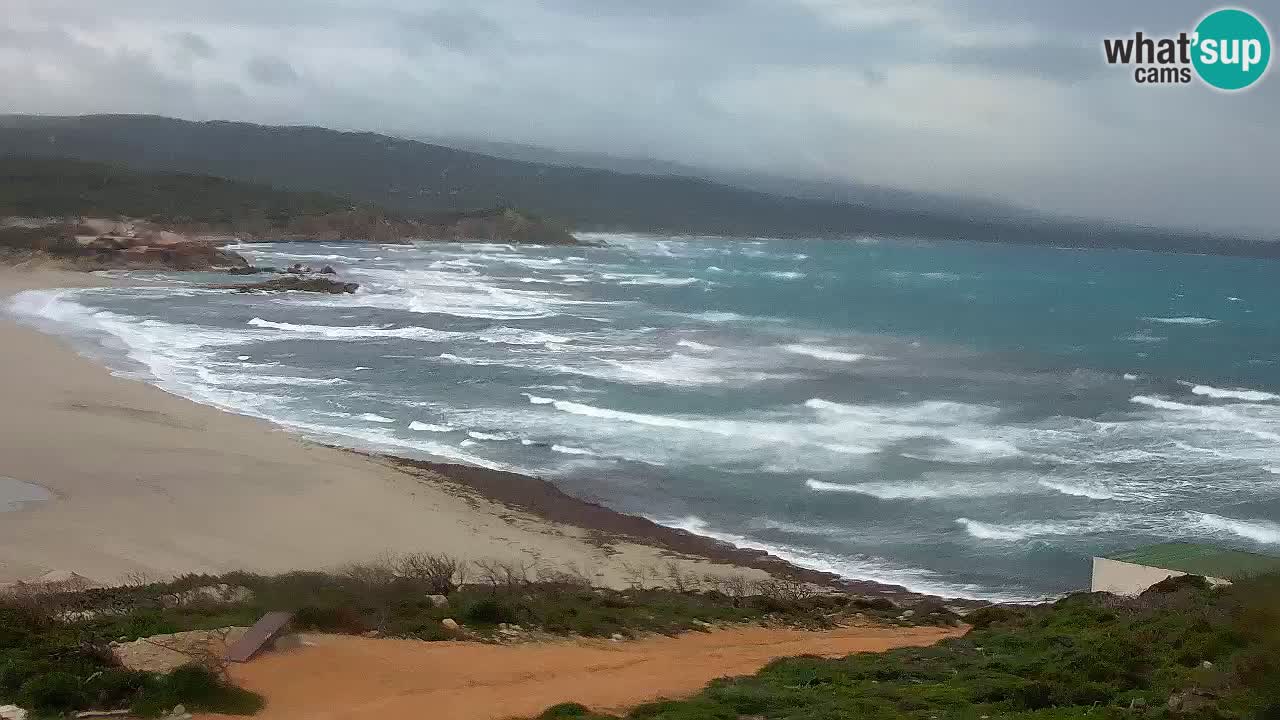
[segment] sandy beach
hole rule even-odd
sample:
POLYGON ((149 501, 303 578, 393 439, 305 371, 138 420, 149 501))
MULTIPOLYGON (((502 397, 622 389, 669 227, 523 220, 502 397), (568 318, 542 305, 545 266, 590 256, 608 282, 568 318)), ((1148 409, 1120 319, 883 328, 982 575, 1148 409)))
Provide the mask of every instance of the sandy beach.
MULTIPOLYGON (((120 378, 75 352, 65 341, 0 317, 0 477, 45 489, 49 497, 0 512, 0 583, 32 579, 53 571, 71 571, 105 584, 136 574, 160 578, 190 572, 218 572, 240 569, 268 572, 331 568, 403 551, 446 553, 469 559, 527 560, 545 567, 586 573, 602 585, 625 586, 637 567, 666 567, 672 551, 616 538, 602 541, 600 532, 544 519, 521 507, 494 502, 423 467, 405 469, 390 460, 316 445, 265 422, 199 405, 138 381, 120 378)), ((0 269, 0 302, 25 289, 94 285, 104 281, 84 273, 0 269)), ((764 572, 682 555, 690 572, 764 576, 764 572)))

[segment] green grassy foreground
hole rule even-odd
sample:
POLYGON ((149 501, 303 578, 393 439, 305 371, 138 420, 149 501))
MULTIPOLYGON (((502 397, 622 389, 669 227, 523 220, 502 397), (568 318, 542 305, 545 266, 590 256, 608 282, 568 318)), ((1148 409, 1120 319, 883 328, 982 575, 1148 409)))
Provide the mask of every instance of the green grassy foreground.
MULTIPOLYGON (((994 607, 977 611, 966 618, 974 627, 968 635, 928 648, 899 649, 882 654, 858 654, 835 660, 801 657, 776 661, 754 676, 717 680, 694 698, 635 707, 626 717, 637 720, 834 720, 842 718, 948 720, 1106 718, 1221 718, 1269 720, 1280 718, 1280 574, 1244 580, 1229 588, 1211 591, 1198 577, 1169 580, 1135 599, 1081 593, 1047 606, 1024 608, 994 607)), ((539 719, 568 718, 606 720, 576 704, 563 704, 547 710, 539 719)))
POLYGON ((162 676, 119 668, 110 645, 168 633, 251 625, 264 613, 275 609, 294 612, 294 629, 418 639, 426 641, 461 639, 512 642, 554 636, 621 637, 703 631, 717 625, 751 623, 819 629, 850 621, 950 625, 956 618, 938 603, 917 604, 908 618, 889 600, 815 594, 802 584, 780 581, 758 584, 681 575, 672 567, 663 581, 679 589, 637 587, 622 591, 593 588, 586 576, 544 571, 519 565, 490 563, 467 564, 439 555, 408 555, 383 563, 354 566, 341 573, 298 572, 274 576, 234 573, 217 576, 191 575, 169 582, 137 582, 121 587, 76 590, 62 589, 0 595, 0 705, 14 703, 48 717, 79 710, 129 708, 141 716, 166 715, 175 706, 233 714, 251 714, 261 708, 261 698, 229 685, 217 664, 191 665, 162 676), (201 592, 216 587, 234 589, 235 599, 228 600, 201 592))
POLYGON ((11 602, 0 605, 0 704, 16 704, 33 712, 38 717, 55 717, 74 710, 128 708, 142 716, 163 716, 180 703, 192 711, 205 710, 236 714, 252 714, 263 706, 260 697, 230 685, 208 668, 192 665, 164 674, 137 672, 118 666, 107 647, 107 639, 78 624, 59 621, 37 607, 11 602))

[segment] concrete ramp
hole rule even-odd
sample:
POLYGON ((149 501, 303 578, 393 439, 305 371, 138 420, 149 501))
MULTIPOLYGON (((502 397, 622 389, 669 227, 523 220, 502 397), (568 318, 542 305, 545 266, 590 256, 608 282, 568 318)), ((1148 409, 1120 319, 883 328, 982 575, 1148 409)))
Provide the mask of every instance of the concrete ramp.
POLYGON ((226 651, 224 658, 232 662, 246 662, 253 658, 261 649, 265 645, 276 638, 292 619, 292 613, 276 611, 266 614, 226 651))

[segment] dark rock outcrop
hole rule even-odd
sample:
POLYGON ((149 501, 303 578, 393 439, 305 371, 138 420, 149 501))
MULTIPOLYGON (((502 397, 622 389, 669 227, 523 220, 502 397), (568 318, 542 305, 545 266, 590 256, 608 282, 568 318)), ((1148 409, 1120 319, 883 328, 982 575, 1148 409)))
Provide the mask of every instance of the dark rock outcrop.
POLYGON ((295 275, 291 275, 257 283, 212 286, 216 289, 226 289, 244 293, 296 291, 335 294, 354 293, 359 287, 358 283, 350 282, 345 282, 327 277, 310 277, 295 275))

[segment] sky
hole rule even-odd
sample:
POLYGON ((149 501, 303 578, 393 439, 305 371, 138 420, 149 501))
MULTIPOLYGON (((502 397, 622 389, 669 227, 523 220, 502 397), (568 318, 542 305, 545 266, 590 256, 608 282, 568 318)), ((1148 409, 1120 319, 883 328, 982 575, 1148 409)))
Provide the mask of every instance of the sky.
MULTIPOLYGON (((1201 85, 1139 86, 1129 70, 1103 62, 1102 38, 1187 31, 1216 4, 1181 0, 1132 0, 1121 3, 1024 0, 230 0, 7 0, 0 21, 0 111, 50 114, 133 113, 368 130, 411 136, 459 136, 685 163, 997 199, 1056 214, 1280 236, 1276 191, 1280 186, 1280 78, 1274 70, 1248 91, 1224 94, 1201 85)), ((1251 9, 1276 31, 1280 8, 1255 2, 1251 9)))

